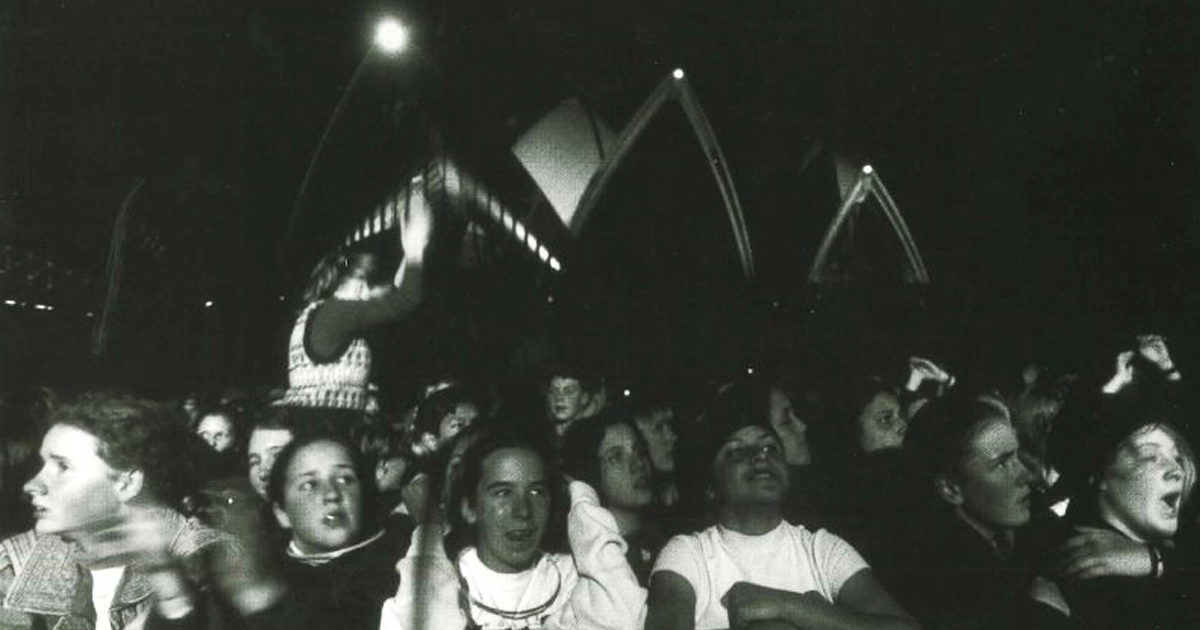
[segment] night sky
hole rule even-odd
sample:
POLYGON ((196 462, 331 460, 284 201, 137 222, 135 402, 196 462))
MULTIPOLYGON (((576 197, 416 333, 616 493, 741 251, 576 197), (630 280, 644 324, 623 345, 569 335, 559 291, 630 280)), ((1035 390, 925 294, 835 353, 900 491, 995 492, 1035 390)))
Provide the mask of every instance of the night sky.
MULTIPOLYGON (((936 2, 930 1, 540 2, 529 0, 373 2, 11 0, 0 9, 0 245, 27 254, 22 270, 54 264, 54 286, 6 270, 0 289, 22 301, 54 304, 53 313, 0 306, 3 376, 49 383, 117 382, 171 396, 188 389, 275 382, 282 378, 284 340, 301 282, 314 261, 414 166, 440 148, 462 161, 531 215, 547 211, 507 148, 561 99, 579 97, 616 131, 672 68, 684 67, 718 134, 746 212, 759 274, 752 284, 741 280, 720 199, 681 114, 670 110, 648 131, 572 252, 570 272, 556 278, 498 239, 489 261, 468 267, 446 253, 425 309, 379 341, 394 348, 396 371, 511 370, 546 337, 631 380, 654 371, 709 370, 806 353, 813 336, 829 340, 819 356, 836 355, 851 325, 903 343, 859 335, 855 355, 907 350, 919 340, 954 362, 1017 347, 1021 353, 1108 352, 1114 338, 1149 327, 1164 330, 1193 354, 1200 237, 1200 2, 936 2), (830 152, 875 165, 905 216, 934 282, 928 290, 805 286, 805 276, 837 202, 830 152), (370 60, 320 158, 291 243, 283 243, 300 184, 320 135, 369 46, 372 21, 388 13, 410 23, 417 50, 404 58, 370 60), (107 356, 93 358, 90 335, 108 283, 105 268, 116 211, 139 179, 144 184, 132 201, 125 273, 107 356), (805 163, 814 142, 826 149, 805 163)), ((863 256, 873 269, 894 267, 885 245, 863 256)), ((456 252, 457 235, 443 235, 441 249, 456 252)))

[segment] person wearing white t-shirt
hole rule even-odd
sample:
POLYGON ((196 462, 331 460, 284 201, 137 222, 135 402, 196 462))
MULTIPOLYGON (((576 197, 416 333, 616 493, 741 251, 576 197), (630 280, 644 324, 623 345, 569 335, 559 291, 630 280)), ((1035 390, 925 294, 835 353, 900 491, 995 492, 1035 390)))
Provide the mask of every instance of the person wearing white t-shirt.
POLYGON ((706 498, 715 512, 717 524, 695 534, 674 537, 661 552, 650 579, 646 627, 661 630, 706 630, 724 628, 871 629, 915 629, 917 624, 878 583, 866 563, 848 543, 826 531, 813 532, 783 520, 782 509, 789 485, 789 475, 782 442, 770 425, 738 408, 726 406, 708 414, 710 446, 697 462, 708 465, 706 498))

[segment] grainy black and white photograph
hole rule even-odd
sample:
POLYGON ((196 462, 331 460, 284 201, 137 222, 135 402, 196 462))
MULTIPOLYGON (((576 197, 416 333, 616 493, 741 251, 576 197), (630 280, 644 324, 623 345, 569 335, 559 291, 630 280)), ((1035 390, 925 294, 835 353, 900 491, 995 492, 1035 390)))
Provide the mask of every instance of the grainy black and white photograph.
POLYGON ((1200 3, 1195 0, 1026 1, 530 0, 6 0, 0 4, 0 630, 1188 630, 1200 628, 1200 513, 1194 505, 1200 421, 1200 52, 1200 3))

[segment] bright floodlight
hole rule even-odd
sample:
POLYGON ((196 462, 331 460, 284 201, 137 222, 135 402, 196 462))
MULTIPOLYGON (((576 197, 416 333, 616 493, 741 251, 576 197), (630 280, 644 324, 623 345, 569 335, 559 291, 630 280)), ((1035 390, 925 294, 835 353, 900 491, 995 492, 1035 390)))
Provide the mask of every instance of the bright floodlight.
POLYGON ((873 170, 872 166, 868 164, 869 165, 864 165, 863 170, 862 168, 863 173, 868 175, 872 173, 874 171, 873 170))
POLYGON ((409 40, 409 34, 405 26, 395 19, 386 17, 377 24, 375 32, 375 44, 387 54, 398 54, 406 48, 409 40))
POLYGON ((680 80, 684 78, 684 70, 678 68, 673 71, 672 75, 676 80, 680 80))

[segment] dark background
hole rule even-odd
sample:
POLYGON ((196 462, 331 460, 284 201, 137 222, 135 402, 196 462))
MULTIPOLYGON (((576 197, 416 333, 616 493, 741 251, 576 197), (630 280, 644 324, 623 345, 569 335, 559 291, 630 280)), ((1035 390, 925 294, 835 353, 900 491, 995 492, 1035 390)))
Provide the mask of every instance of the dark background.
MULTIPOLYGON (((437 148, 451 152, 531 217, 549 211, 506 151, 514 140, 564 97, 579 96, 616 131, 672 68, 685 67, 725 149, 747 216, 759 274, 752 284, 742 281, 720 199, 682 116, 672 109, 651 127, 571 253, 569 273, 555 276, 497 237, 481 264, 444 253, 423 311, 383 336, 389 379, 443 371, 522 372, 553 350, 585 357, 627 384, 800 360, 814 366, 919 350, 961 366, 1030 357, 1096 359, 1141 330, 1165 331, 1184 366, 1194 351, 1200 194, 1200 10, 1195 2, 858 1, 614 2, 507 0, 372 2, 11 0, 0 6, 0 247, 6 247, 0 298, 55 306, 53 312, 0 304, 0 378, 52 385, 118 384, 161 395, 282 381, 286 334, 307 269, 388 189, 437 148), (877 167, 907 220, 934 282, 927 291, 863 284, 814 290, 804 279, 838 199, 827 153, 803 167, 813 142, 877 167), (317 141, 369 45, 372 20, 385 13, 406 18, 418 50, 400 59, 370 59, 334 128, 285 247, 298 189, 317 141), (126 265, 107 354, 94 357, 90 340, 108 283, 105 264, 120 202, 140 178, 144 183, 131 208, 126 265)), ((457 232, 445 229, 439 247, 456 254, 457 232)))

